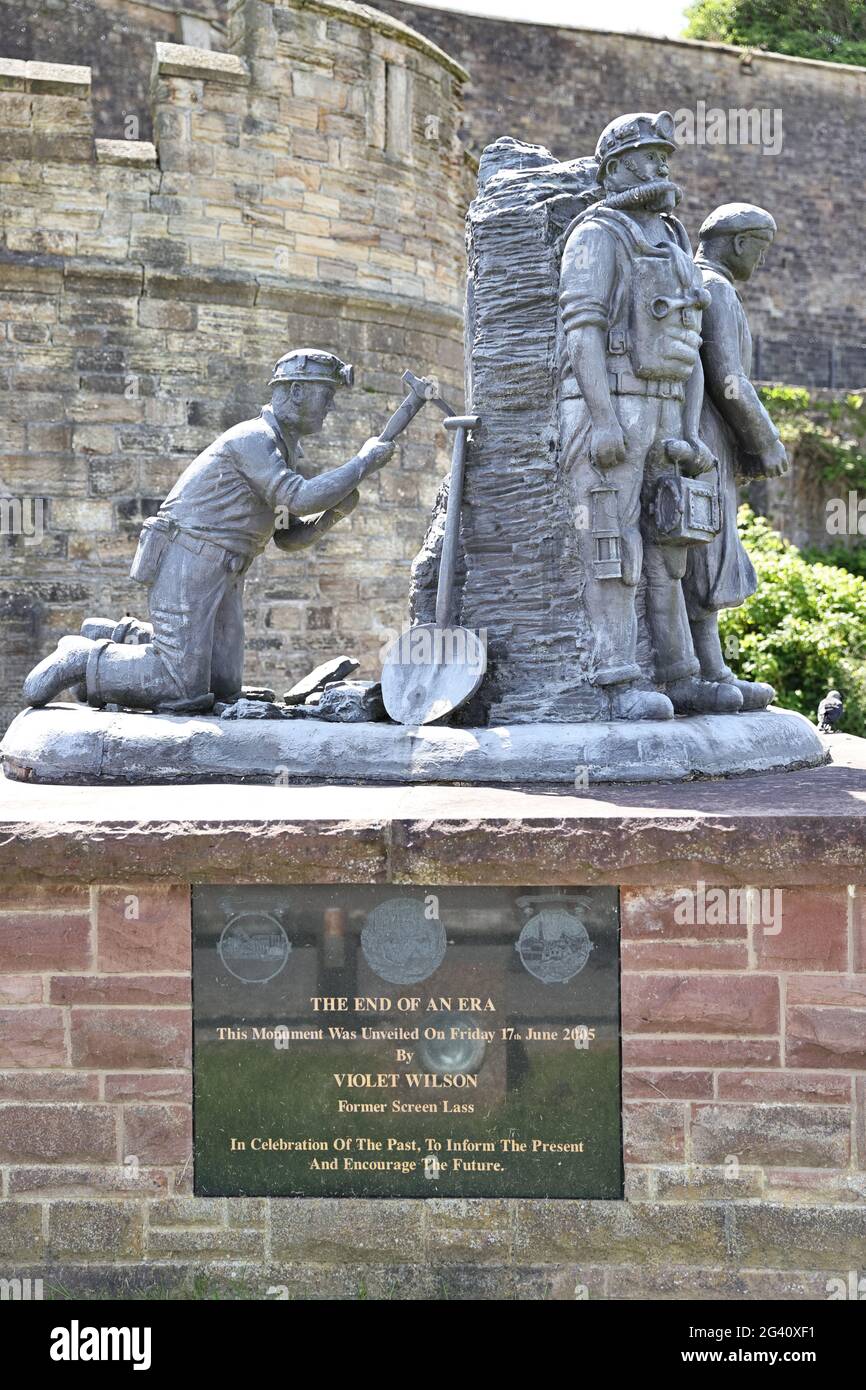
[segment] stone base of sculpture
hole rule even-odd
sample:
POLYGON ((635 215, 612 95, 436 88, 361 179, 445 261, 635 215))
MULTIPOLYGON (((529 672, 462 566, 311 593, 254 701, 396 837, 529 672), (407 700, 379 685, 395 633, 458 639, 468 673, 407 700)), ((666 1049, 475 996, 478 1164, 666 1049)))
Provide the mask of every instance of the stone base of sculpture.
POLYGON ((381 722, 331 724, 315 720, 229 721, 213 718, 102 711, 73 703, 25 710, 12 723, 0 747, 6 777, 39 783, 106 784, 166 784, 192 782, 319 783, 406 783, 533 784, 582 789, 605 783, 671 781, 818 766, 828 759, 815 727, 799 714, 775 708, 749 714, 702 716, 655 722, 527 724, 464 728, 435 725, 411 727, 381 722))

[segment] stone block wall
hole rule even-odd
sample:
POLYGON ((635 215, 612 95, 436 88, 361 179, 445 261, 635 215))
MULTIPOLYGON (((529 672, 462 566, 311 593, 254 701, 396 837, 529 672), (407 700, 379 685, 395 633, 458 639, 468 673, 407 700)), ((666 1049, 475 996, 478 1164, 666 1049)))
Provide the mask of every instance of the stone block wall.
MULTIPOLYGON (((710 207, 736 196, 767 203, 781 226, 778 250, 750 290, 761 347, 761 377, 816 386, 859 387, 866 381, 866 318, 858 282, 858 229, 864 215, 859 130, 866 76, 864 70, 740 50, 728 46, 502 20, 398 0, 381 0, 381 9, 433 40, 471 72, 462 134, 475 152, 505 133, 548 146, 563 160, 591 152, 601 126, 616 112, 640 109, 716 108, 781 110, 784 141, 780 157, 763 156, 758 148, 697 145, 682 150, 678 166, 688 196, 682 212, 692 234, 710 207)), ((62 0, 0 0, 5 53, 13 57, 93 64, 98 134, 119 139, 130 116, 138 122, 141 135, 149 139, 153 122, 146 95, 154 41, 206 42, 213 49, 226 48, 231 4, 223 0, 138 0, 133 8, 114 0, 76 0, 72 26, 62 0)))
POLYGON ((647 887, 621 890, 625 1201, 199 1199, 192 1195, 190 947, 190 894, 188 884, 114 883, 96 887, 61 879, 49 886, 4 887, 0 904, 0 1275, 41 1278, 70 1292, 176 1287, 242 1297, 507 1298, 827 1298, 866 1266, 866 888, 782 889, 782 930, 766 932, 773 898, 705 895, 707 924, 682 923, 682 891, 647 887))
MULTIPOLYGON (((242 0, 229 15, 231 53, 157 44, 152 81, 153 142, 96 137, 90 69, 16 60, 0 62, 0 500, 0 719, 4 727, 20 706, 20 684, 29 667, 88 614, 144 616, 145 593, 127 577, 139 530, 189 461, 225 428, 259 411, 272 363, 288 348, 309 345, 335 351, 357 365, 356 388, 342 393, 324 435, 309 445, 309 469, 341 463, 382 426, 403 395, 402 370, 436 374, 458 407, 462 400, 462 219, 467 171, 457 135, 463 70, 421 37, 346 0, 242 0)), ((349 648, 363 661, 363 674, 377 676, 382 639, 403 623, 409 570, 448 451, 444 433, 428 412, 404 435, 394 461, 364 487, 361 507, 319 547, 289 561, 277 551, 255 563, 248 580, 248 680, 282 690, 320 660, 349 648)))
POLYGON ((693 143, 680 146, 671 173, 686 193, 679 212, 693 240, 703 219, 717 204, 737 200, 754 202, 771 210, 780 228, 774 249, 746 292, 752 330, 760 341, 760 378, 814 386, 859 387, 866 381, 866 301, 863 296, 860 239, 866 194, 858 171, 862 161, 860 128, 866 88, 866 69, 745 51, 731 46, 507 21, 390 0, 382 0, 382 8, 432 38, 470 70, 463 136, 475 154, 503 134, 546 145, 562 161, 593 153, 599 132, 614 115, 628 111, 689 110, 696 115, 696 127, 710 136, 709 124, 698 120, 699 111, 766 111, 767 132, 782 132, 780 152, 764 155, 760 143, 693 143))
POLYGON ((105 138, 123 138, 130 120, 135 121, 140 138, 152 138, 152 115, 147 95, 154 44, 159 41, 191 43, 216 49, 225 48, 226 7, 222 0, 185 0, 181 8, 171 0, 129 6, 101 0, 76 0, 73 8, 64 0, 37 0, 22 5, 18 0, 0 0, 0 32, 3 36, 2 51, 6 57, 28 60, 33 59, 94 66, 96 96, 94 116, 97 134, 105 138))

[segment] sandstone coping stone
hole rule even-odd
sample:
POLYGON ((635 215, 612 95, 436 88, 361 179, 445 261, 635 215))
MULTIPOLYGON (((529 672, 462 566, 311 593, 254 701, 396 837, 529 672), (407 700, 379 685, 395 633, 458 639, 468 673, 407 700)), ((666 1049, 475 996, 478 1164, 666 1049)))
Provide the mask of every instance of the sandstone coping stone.
POLYGON ((27 91, 27 62, 21 59, 3 58, 0 61, 0 90, 12 90, 27 91))
POLYGON ((2 58, 0 62, 0 90, 14 90, 73 96, 89 95, 91 88, 91 67, 81 65, 64 65, 55 63, 2 58))
POLYGON ((186 45, 159 42, 155 45, 154 72, 162 76, 175 76, 191 79, 213 80, 235 85, 244 85, 250 82, 250 70, 246 61, 236 55, 217 51, 201 49, 186 45))
POLYGON ((834 733, 825 739, 833 760, 828 765, 800 771, 667 784, 591 787, 583 792, 554 787, 255 785, 50 787, 0 780, 0 875, 9 883, 43 884, 47 893, 61 881, 309 883, 592 884, 678 886, 698 878, 720 885, 846 885, 861 880, 866 836, 866 741, 834 733))
POLYGON ((155 166, 157 161, 157 151, 153 142, 121 139, 97 139, 95 143, 97 163, 134 167, 147 166, 155 166))
POLYGON ((63 265, 64 290, 68 293, 92 295, 99 294, 121 297, 136 297, 141 294, 144 281, 144 270, 142 265, 133 263, 65 258, 63 265))
MULTIPOLYGON (((413 300, 410 296, 345 285, 312 287, 307 280, 213 267, 202 273, 196 267, 176 269, 154 268, 141 261, 106 262, 68 255, 10 251, 4 248, 0 253, 0 284, 23 292, 30 289, 47 294, 59 291, 62 279, 97 293, 123 293, 135 282, 129 292, 140 292, 142 285, 149 298, 228 304, 328 318, 348 318, 404 325, 410 313, 416 328, 446 337, 463 317, 458 306, 413 300)), ((151 168, 143 160, 132 165, 137 168, 151 168)), ((148 142, 106 142, 125 146, 148 142)))
POLYGON ((470 73, 452 57, 426 36, 395 18, 373 7, 350 0, 296 0, 296 8, 319 13, 332 19, 375 30, 387 37, 396 39, 432 58, 462 83, 470 81, 470 73))

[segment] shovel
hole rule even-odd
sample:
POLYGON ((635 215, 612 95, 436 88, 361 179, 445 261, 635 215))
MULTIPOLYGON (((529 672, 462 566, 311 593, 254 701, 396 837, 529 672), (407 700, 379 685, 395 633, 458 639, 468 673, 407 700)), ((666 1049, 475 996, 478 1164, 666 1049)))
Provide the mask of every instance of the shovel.
POLYGON ((479 687, 486 670, 486 648, 477 634, 467 628, 451 625, 454 584, 464 477, 466 440, 468 431, 479 426, 479 416, 451 416, 442 422, 454 437, 444 536, 440 559, 434 624, 417 624, 403 633, 390 647, 384 657, 381 682, 384 707, 392 720, 405 725, 423 725, 443 718, 467 702, 479 687))

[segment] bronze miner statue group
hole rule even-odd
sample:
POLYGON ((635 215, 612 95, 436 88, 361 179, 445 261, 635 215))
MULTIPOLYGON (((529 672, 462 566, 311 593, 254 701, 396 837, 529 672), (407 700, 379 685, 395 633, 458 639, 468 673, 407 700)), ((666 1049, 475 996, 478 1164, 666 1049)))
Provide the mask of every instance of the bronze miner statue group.
POLYGON ((751 341, 739 290, 762 260, 776 230, 772 216, 753 204, 730 203, 716 209, 701 226, 698 254, 693 258, 687 233, 673 213, 681 192, 668 176, 675 145, 670 113, 625 115, 608 124, 595 152, 602 195, 567 230, 561 270, 560 296, 563 348, 560 370, 561 463, 577 515, 589 522, 579 529, 578 542, 586 573, 586 602, 595 637, 595 683, 608 694, 610 719, 657 720, 690 713, 728 713, 765 708, 775 696, 771 686, 737 679, 724 660, 718 634, 718 612, 742 603, 756 588, 755 572, 737 534, 737 485, 744 477, 775 476, 788 469, 784 445, 749 380, 751 341), (653 650, 655 690, 639 688, 636 587, 646 577, 646 614, 653 650))
MULTIPOLYGON (((562 351, 550 388, 559 398, 561 475, 574 510, 578 552, 585 571, 585 602, 595 644, 590 680, 603 691, 610 720, 665 720, 680 715, 763 710, 775 696, 770 685, 738 679, 726 663, 719 637, 718 612, 739 605, 756 589, 756 576, 737 532, 738 485, 745 479, 778 476, 788 468, 784 445, 750 381, 751 339, 740 292, 772 244, 776 222, 759 206, 733 202, 716 208, 703 223, 696 255, 674 210, 682 194, 668 174, 675 147, 670 113, 622 115, 604 128, 597 147, 599 197, 573 221, 564 239, 559 296, 562 351), (642 578, 653 659, 652 690, 637 663, 638 586, 642 578)), ((143 527, 130 576, 147 588, 150 621, 89 619, 31 671, 23 688, 28 704, 41 707, 68 690, 90 706, 202 715, 243 698, 244 576, 271 539, 287 553, 310 545, 356 508, 360 484, 393 456, 393 438, 370 438, 349 462, 309 478, 298 469, 302 438, 321 431, 338 390, 352 385, 353 369, 330 352, 301 348, 283 356, 272 371, 270 401, 257 418, 233 426, 189 464, 161 506, 143 527)))

